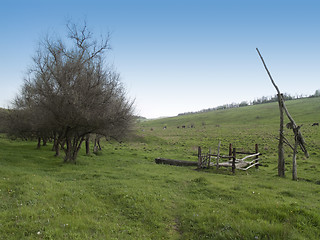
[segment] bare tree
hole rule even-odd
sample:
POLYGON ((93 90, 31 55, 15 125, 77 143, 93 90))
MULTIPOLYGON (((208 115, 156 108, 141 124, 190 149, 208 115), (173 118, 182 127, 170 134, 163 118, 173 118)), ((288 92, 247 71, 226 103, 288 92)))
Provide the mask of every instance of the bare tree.
POLYGON ((99 42, 93 38, 93 34, 88 29, 86 24, 80 26, 70 23, 67 26, 68 34, 66 43, 60 38, 56 39, 46 38, 42 41, 33 59, 33 65, 24 83, 21 93, 15 100, 16 109, 29 112, 31 116, 30 120, 37 127, 45 127, 55 134, 56 146, 60 145, 65 153, 64 161, 75 163, 80 148, 87 135, 91 133, 98 133, 108 137, 117 132, 125 133, 130 128, 132 121, 133 101, 127 100, 125 91, 120 81, 120 75, 111 68, 106 66, 104 59, 106 53, 109 49, 109 38, 103 39, 99 42))

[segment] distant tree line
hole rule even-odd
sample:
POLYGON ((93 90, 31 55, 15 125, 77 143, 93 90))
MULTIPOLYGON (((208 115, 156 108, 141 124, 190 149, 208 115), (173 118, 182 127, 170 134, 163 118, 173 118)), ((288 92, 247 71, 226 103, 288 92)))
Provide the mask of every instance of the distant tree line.
POLYGON ((8 110, 0 108, 0 133, 7 133, 8 131, 7 122, 8 110))
MULTIPOLYGON (((187 112, 178 114, 178 116, 207 112, 220 110, 234 108, 243 107, 251 105, 255 105, 269 103, 278 101, 278 98, 276 94, 273 96, 263 96, 254 100, 249 102, 247 101, 243 101, 240 103, 234 103, 221 105, 213 108, 209 108, 198 111, 192 112, 187 112)), ((317 89, 314 94, 307 96, 309 95, 297 95, 293 96, 287 93, 284 93, 283 96, 284 100, 292 100, 305 98, 309 98, 320 97, 320 89, 317 89)))

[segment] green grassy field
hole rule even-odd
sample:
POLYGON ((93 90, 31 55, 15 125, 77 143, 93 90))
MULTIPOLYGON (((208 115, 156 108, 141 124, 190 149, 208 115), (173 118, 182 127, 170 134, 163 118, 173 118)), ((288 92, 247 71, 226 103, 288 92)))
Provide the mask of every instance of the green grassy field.
MULTIPOLYGON (((292 151, 286 147, 286 178, 277 178, 277 144, 279 115, 278 104, 274 103, 142 122, 138 125, 133 138, 123 143, 103 142, 103 151, 96 155, 85 156, 84 149, 81 150, 77 165, 63 164, 61 158, 55 158, 50 145, 37 150, 36 142, 12 141, 0 136, 0 239, 320 239, 320 127, 311 127, 311 123, 320 121, 320 98, 287 101, 286 105, 298 125, 303 124, 302 133, 306 140, 310 158, 306 159, 300 151, 297 160, 299 181, 291 181, 291 171, 292 151), (155 164, 154 159, 158 157, 197 161, 197 147, 202 146, 204 152, 211 147, 212 152, 216 151, 219 141, 221 141, 221 152, 227 154, 229 142, 237 149, 254 150, 254 144, 258 142, 262 155, 260 170, 252 169, 246 172, 238 171, 233 176, 229 169, 195 170, 195 167, 179 167, 155 164), (192 124, 196 128, 187 128, 192 124)), ((286 130, 287 139, 293 140, 291 131, 286 130)))

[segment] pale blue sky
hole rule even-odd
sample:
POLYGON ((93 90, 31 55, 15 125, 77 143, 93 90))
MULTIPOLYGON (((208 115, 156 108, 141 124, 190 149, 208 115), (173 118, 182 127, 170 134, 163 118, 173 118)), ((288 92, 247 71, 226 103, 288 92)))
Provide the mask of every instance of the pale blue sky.
POLYGON ((0 107, 6 107, 18 92, 28 67, 32 62, 31 58, 36 49, 39 39, 48 33, 54 32, 64 35, 67 18, 77 22, 86 19, 89 26, 97 36, 111 32, 111 50, 108 59, 122 76, 122 81, 126 87, 130 98, 135 98, 137 114, 150 118, 165 116, 173 116, 183 112, 194 111, 234 102, 249 101, 262 96, 274 95, 275 91, 254 48, 259 48, 273 76, 281 91, 292 94, 313 94, 320 86, 320 1, 316 0, 152 0, 92 0, 88 1, 78 0, 0 0, 0 107))

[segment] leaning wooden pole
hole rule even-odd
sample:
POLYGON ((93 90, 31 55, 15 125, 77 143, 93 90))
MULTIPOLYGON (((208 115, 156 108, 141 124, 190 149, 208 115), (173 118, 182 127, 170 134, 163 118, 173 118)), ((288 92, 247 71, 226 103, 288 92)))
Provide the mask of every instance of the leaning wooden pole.
POLYGON ((284 140, 284 134, 283 136, 284 128, 284 120, 283 103, 283 99, 279 89, 275 83, 265 63, 263 58, 258 49, 257 47, 256 49, 266 70, 272 83, 275 88, 277 92, 279 108, 280 112, 280 124, 279 135, 278 154, 278 176, 283 177, 285 176, 285 167, 284 150, 283 146, 284 140))
MULTIPOLYGON (((274 82, 258 49, 256 49, 272 82, 278 93, 278 98, 281 115, 280 118, 280 129, 279 150, 279 160, 280 158, 280 152, 283 154, 283 144, 284 140, 286 140, 284 136, 283 135, 283 111, 285 112, 287 116, 290 121, 289 128, 292 128, 295 138, 295 144, 293 150, 292 178, 293 180, 297 180, 297 167, 296 158, 297 148, 299 144, 300 148, 304 153, 307 158, 309 157, 308 151, 307 150, 305 141, 300 131, 301 126, 298 126, 293 119, 285 105, 284 100, 278 88, 274 82), (280 141, 282 146, 282 151, 280 151, 280 145, 280 141)), ((284 176, 284 159, 283 161, 283 166, 281 166, 281 171, 283 171, 283 175, 278 174, 280 176, 284 176)), ((279 163, 278 165, 278 172, 279 174, 279 163)), ((286 142, 290 145, 288 141, 286 142)))

